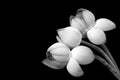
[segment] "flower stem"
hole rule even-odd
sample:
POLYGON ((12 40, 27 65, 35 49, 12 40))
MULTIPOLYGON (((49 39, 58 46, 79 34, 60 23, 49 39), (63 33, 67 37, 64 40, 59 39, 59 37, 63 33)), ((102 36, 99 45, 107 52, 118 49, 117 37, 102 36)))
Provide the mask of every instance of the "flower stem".
POLYGON ((111 53, 108 49, 104 43, 102 46, 101 44, 101 46, 107 54, 111 59, 113 61, 114 65, 116 68, 119 74, 120 74, 120 70, 117 65, 114 59, 111 54, 111 53))
POLYGON ((114 65, 109 57, 102 49, 97 46, 86 41, 83 41, 82 39, 82 43, 87 45, 93 48, 102 54, 111 65, 114 65))
POLYGON ((106 59, 109 63, 109 65, 111 65, 117 73, 119 76, 120 74, 118 70, 115 65, 111 59, 107 54, 107 52, 105 53, 102 49, 97 46, 86 41, 82 40, 82 43, 87 45, 93 48, 102 54, 106 59))
POLYGON ((120 80, 120 75, 117 75, 119 74, 115 71, 117 70, 113 70, 115 69, 102 58, 102 57, 95 55, 95 59, 102 63, 102 64, 108 68, 115 77, 119 80, 120 80))

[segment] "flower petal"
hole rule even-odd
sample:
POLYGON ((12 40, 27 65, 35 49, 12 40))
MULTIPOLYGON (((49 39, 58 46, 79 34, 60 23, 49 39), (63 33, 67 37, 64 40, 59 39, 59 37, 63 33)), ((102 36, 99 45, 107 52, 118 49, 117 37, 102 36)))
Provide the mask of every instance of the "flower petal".
POLYGON ((85 9, 83 9, 83 13, 82 14, 84 19, 86 23, 88 28, 94 24, 95 22, 95 18, 94 14, 90 11, 85 9))
POLYGON ((59 39, 62 39, 60 40, 68 46, 73 48, 74 47, 80 44, 82 37, 82 36, 78 29, 71 27, 65 27, 67 28, 59 29, 58 31, 59 39))
POLYGON ((53 69, 61 69, 65 67, 66 65, 66 63, 62 63, 54 61, 50 61, 49 59, 44 59, 42 62, 43 64, 53 69))
POLYGON ((87 36, 89 40, 93 43, 98 45, 103 44, 106 42, 106 36, 103 30, 97 28, 93 28, 91 29, 87 32, 87 36))
POLYGON ((67 70, 71 75, 75 77, 79 77, 83 75, 84 73, 82 69, 76 60, 72 58, 71 57, 67 65, 67 70))
POLYGON ((71 52, 72 53, 72 57, 79 62, 80 65, 84 65, 89 64, 92 62, 93 62, 93 61, 95 58, 93 53, 90 48, 89 48, 85 46, 78 46, 74 48, 73 48, 71 52))
POLYGON ((70 24, 71 26, 76 28, 80 30, 80 31, 84 36, 84 32, 85 34, 87 29, 88 31, 89 27, 90 29, 92 25, 93 26, 95 23, 95 18, 94 14, 90 11, 86 9, 82 9, 84 8, 80 9, 77 11, 77 13, 75 17, 72 17, 71 21, 70 19, 70 24))
POLYGON ((94 27, 102 29, 104 31, 108 31, 116 28, 116 27, 115 23, 108 19, 104 18, 101 18, 97 20, 95 25, 94 26, 94 27))
POLYGON ((72 19, 71 19, 70 23, 71 27, 73 27, 77 29, 83 34, 85 33, 86 26, 84 21, 76 17, 72 19))
POLYGON ((56 43, 52 45, 48 48, 47 52, 49 52, 53 55, 59 55, 64 56, 65 55, 69 55, 70 51, 70 49, 64 44, 59 42, 57 43, 56 43))
POLYGON ((67 62, 69 59, 69 55, 67 56, 62 56, 56 55, 52 55, 52 56, 56 61, 61 62, 67 62))
POLYGON ((55 43, 48 48, 48 51, 61 47, 68 47, 66 45, 60 42, 56 42, 58 43, 55 43))

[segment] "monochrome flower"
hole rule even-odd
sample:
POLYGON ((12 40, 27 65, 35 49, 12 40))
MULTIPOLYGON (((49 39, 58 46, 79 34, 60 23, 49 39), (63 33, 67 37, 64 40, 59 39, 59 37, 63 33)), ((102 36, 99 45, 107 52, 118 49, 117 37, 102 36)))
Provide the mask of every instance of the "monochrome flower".
POLYGON ((93 53, 91 49, 85 46, 79 45, 81 46, 78 46, 72 49, 71 54, 72 58, 73 58, 77 61, 78 61, 80 65, 86 65, 91 63, 91 61, 92 63, 95 58, 93 53))
POLYGON ((86 9, 79 9, 77 12, 76 16, 74 17, 73 15, 70 19, 70 23, 71 27, 74 27, 78 29, 82 34, 83 36, 86 32, 87 31, 95 24, 95 18, 94 14, 90 11, 86 9))
POLYGON ((65 44, 58 42, 56 43, 55 43, 48 48, 46 55, 47 55, 47 59, 43 60, 43 64, 47 65, 47 66, 52 68, 55 69, 60 69, 64 67, 65 66, 69 59, 70 50, 65 44))
POLYGON ((43 64, 53 69, 61 69, 65 67, 70 74, 75 77, 79 77, 83 75, 84 75, 84 71, 82 70, 81 65, 87 65, 93 62, 95 58, 96 59, 99 60, 99 61, 109 68, 112 73, 119 79, 120 79, 120 77, 117 75, 120 75, 119 69, 110 52, 104 44, 106 41, 106 36, 104 31, 109 31, 116 28, 116 27, 115 23, 108 19, 104 18, 97 19, 95 22, 95 17, 93 13, 91 11, 84 9, 79 9, 76 16, 71 16, 70 21, 70 26, 68 27, 62 28, 57 30, 58 36, 56 36, 57 42, 53 44, 47 49, 46 56, 47 58, 42 61, 43 64), (98 55, 94 55, 93 51, 88 47, 83 45, 81 45, 81 41, 84 44, 88 45, 96 50, 102 54, 102 55, 107 59, 105 60, 99 56, 98 55), (83 40, 86 36, 87 37, 91 43, 88 42, 83 40), (100 45, 103 44, 102 47, 104 50, 96 46, 97 45, 100 45), (109 63, 106 62, 108 61, 109 63), (91 44, 92 42, 93 44, 91 44))
POLYGON ((87 36, 89 40, 93 43, 98 45, 103 44, 106 42, 106 36, 104 32, 104 31, 108 31, 116 28, 115 24, 111 21, 109 19, 103 18, 99 18, 101 19, 98 19, 93 27, 87 31, 87 36))
POLYGON ((116 28, 116 27, 115 23, 110 20, 105 18, 101 18, 97 20, 96 21, 95 23, 95 17, 92 12, 89 11, 85 9, 80 9, 75 17, 72 17, 70 23, 71 27, 74 27, 80 31, 83 37, 86 35, 87 35, 88 39, 93 43, 98 45, 103 44, 106 42, 106 36, 104 32, 104 31, 108 31, 116 28))
POLYGON ((71 52, 69 60, 67 66, 67 70, 71 75, 75 77, 79 77, 83 75, 84 75, 84 71, 82 69, 80 65, 85 65, 89 64, 93 62, 95 58, 93 53, 90 48, 89 48, 85 46, 79 45, 81 46, 78 46, 72 49, 71 52))
POLYGON ((77 29, 73 27, 65 27, 67 28, 58 29, 57 33, 58 32, 57 40, 65 44, 69 47, 72 48, 79 45, 81 42, 82 36, 78 29, 77 29))
POLYGON ((94 60, 94 56, 92 52, 88 47, 82 46, 77 46, 75 47, 70 51, 69 47, 63 43, 59 42, 55 43, 49 47, 46 54, 47 56, 47 58, 43 60, 43 64, 44 64, 49 67, 53 69, 61 69, 65 67, 65 65, 68 71, 72 76, 77 77, 82 76, 84 73, 80 65, 85 65, 89 64, 94 60))
POLYGON ((79 77, 83 75, 84 75, 84 73, 81 67, 77 61, 73 58, 71 57, 69 61, 68 62, 67 67, 66 67, 68 72, 73 76, 75 77, 79 77))

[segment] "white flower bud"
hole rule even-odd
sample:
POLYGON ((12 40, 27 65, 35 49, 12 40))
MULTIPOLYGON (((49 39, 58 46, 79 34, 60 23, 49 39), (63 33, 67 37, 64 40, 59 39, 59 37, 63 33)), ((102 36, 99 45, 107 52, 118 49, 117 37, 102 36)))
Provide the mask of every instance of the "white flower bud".
POLYGON ((57 37, 57 39, 65 44, 71 48, 72 48, 79 45, 81 41, 82 37, 82 36, 78 29, 71 27, 65 27, 67 28, 59 29, 58 32, 59 37, 57 37))
POLYGON ((84 36, 84 32, 85 34, 87 30, 95 24, 95 18, 94 14, 90 11, 85 9, 80 9, 77 11, 77 15, 74 17, 72 17, 71 21, 70 19, 70 23, 71 27, 75 27, 75 28, 79 29, 79 30, 84 36))
POLYGON ((90 48, 89 48, 85 46, 78 46, 74 48, 73 48, 71 52, 73 58, 78 61, 80 65, 86 65, 91 63, 92 61, 93 63, 94 58, 95 58, 93 53, 90 48))
POLYGON ((71 75, 75 77, 79 77, 83 75, 84 75, 84 73, 82 69, 76 60, 71 57, 67 65, 67 70, 71 75))
POLYGON ((99 28, 103 30, 103 31, 107 31, 115 29, 116 27, 115 23, 108 19, 104 18, 101 18, 97 20, 95 25, 94 26, 95 28, 99 28))
MULTIPOLYGON (((56 43, 54 44, 48 48, 47 55, 49 52, 51 56, 49 57, 53 57, 51 58, 59 62, 67 62, 69 58, 70 50, 65 44, 61 43, 56 43)), ((49 55, 48 54, 48 56, 49 56, 49 55)))
POLYGON ((103 30, 96 28, 93 27, 93 28, 88 31, 87 34, 88 39, 93 43, 99 45, 104 44, 106 41, 106 36, 103 30))

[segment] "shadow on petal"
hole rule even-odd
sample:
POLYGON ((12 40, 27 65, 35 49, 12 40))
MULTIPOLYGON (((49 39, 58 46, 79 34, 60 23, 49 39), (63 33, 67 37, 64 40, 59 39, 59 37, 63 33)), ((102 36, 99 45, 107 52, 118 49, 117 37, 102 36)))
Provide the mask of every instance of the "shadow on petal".
POLYGON ((44 59, 42 62, 42 63, 50 68, 55 69, 61 69, 65 67, 66 63, 62 63, 54 61, 52 61, 48 59, 44 59))

